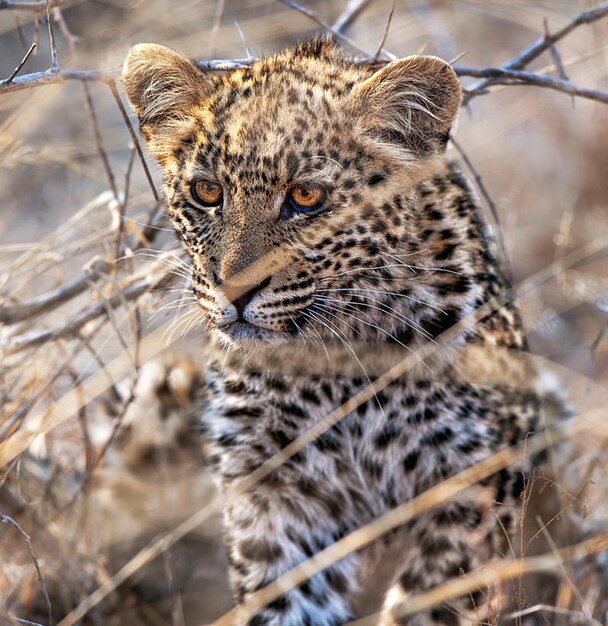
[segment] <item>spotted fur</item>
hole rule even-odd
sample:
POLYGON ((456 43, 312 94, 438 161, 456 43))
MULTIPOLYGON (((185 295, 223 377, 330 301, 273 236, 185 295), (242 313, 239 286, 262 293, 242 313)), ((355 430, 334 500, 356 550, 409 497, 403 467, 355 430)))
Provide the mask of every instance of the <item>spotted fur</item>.
MULTIPOLYGON (((378 376, 399 348, 399 359, 436 338, 490 299, 504 295, 507 287, 486 239, 475 196, 457 167, 442 157, 460 104, 460 84, 448 64, 434 57, 408 57, 378 69, 352 62, 326 40, 315 40, 222 76, 203 72, 180 53, 150 43, 134 47, 124 65, 124 84, 148 144, 164 171, 168 211, 191 260, 194 293, 216 345, 208 366, 209 403, 202 418, 216 474, 225 488, 233 485, 378 376), (326 199, 315 215, 293 212, 285 202, 290 189, 298 183, 323 188, 326 199), (223 186, 223 204, 206 209, 193 197, 192 184, 204 178, 223 186)), ((324 433, 249 492, 230 500, 224 514, 235 599, 240 601, 351 531, 485 457, 536 430, 540 400, 531 388, 535 374, 515 355, 525 347, 516 307, 504 305, 324 433)), ((427 512, 406 527, 402 555, 385 602, 382 623, 416 626, 485 623, 499 610, 499 597, 485 591, 400 621, 390 611, 409 597, 500 557, 513 508, 522 488, 521 469, 505 470, 485 481, 479 490, 427 512)), ((269 605, 250 620, 249 626, 332 626, 350 620, 365 555, 356 552, 269 605)))

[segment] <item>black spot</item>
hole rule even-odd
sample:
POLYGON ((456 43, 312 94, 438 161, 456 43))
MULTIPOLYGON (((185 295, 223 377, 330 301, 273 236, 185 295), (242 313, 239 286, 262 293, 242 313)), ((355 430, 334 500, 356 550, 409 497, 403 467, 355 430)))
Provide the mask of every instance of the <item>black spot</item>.
POLYGON ((253 418, 262 416, 263 410, 259 407, 235 407, 227 409, 223 412, 223 416, 231 418, 234 417, 249 417, 253 418))
POLYGON ((422 438, 421 443, 432 447, 436 447, 442 444, 449 442, 454 436, 453 430, 449 426, 444 428, 436 431, 429 434, 422 438))
POLYGON ((340 595, 342 595, 348 592, 349 588, 348 582, 345 576, 340 572, 334 569, 330 569, 325 573, 325 577, 330 587, 340 595))
POLYGON ((283 413, 286 413, 299 418, 303 418, 307 417, 307 416, 303 409, 294 403, 276 403, 276 407, 283 413))
POLYGON ((308 388, 304 388, 301 393, 302 399, 308 402, 318 405, 321 403, 320 398, 314 390, 308 388))
POLYGON ((361 464, 366 473, 371 477, 377 480, 382 479, 384 472, 383 466, 368 457, 363 457, 361 464))
POLYGON ((432 620, 444 626, 459 626, 460 622, 456 614, 452 611, 445 607, 440 607, 436 608, 432 608, 430 613, 432 620))
POLYGON ((438 336, 456 324, 460 318, 460 313, 457 309, 449 308, 444 311, 444 313, 441 313, 436 317, 432 319, 423 321, 421 325, 424 330, 432 335, 433 338, 438 336))
POLYGON ((269 564, 273 563, 282 557, 284 553, 282 547, 278 544, 272 541, 265 539, 260 540, 246 539, 238 544, 238 548, 243 557, 249 560, 269 564))
POLYGON ((321 435, 315 439, 314 444, 321 452, 337 451, 341 449, 340 440, 336 436, 330 432, 326 432, 321 435))
POLYGON ((419 451, 415 450, 408 454, 403 460, 403 467, 405 472, 408 473, 412 471, 416 468, 418 462, 419 456, 419 451))
POLYGON ((400 585, 404 591, 409 592, 416 589, 419 582, 419 578, 414 575, 411 571, 406 571, 400 576, 399 581, 400 585))
POLYGON ((267 605, 267 608, 275 611, 280 613, 284 613, 290 608, 291 602, 286 595, 281 596, 271 603, 267 605))
POLYGON ((380 448, 385 448, 400 435, 400 430, 396 428, 393 424, 387 424, 380 433, 376 436, 375 442, 376 446, 380 448))
POLYGON ((271 430, 269 434, 273 441, 281 448, 286 447, 293 439, 287 435, 288 434, 281 430, 271 430))
POLYGON ((270 376, 266 379, 266 383, 270 388, 280 392, 284 392, 288 389, 285 383, 277 377, 270 376))

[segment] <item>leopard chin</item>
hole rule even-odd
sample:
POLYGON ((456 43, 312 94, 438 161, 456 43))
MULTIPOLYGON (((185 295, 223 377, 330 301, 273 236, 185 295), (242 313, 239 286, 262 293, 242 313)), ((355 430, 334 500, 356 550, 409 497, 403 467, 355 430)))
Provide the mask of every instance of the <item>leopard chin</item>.
POLYGON ((277 346, 282 345, 295 340, 294 334, 288 332, 266 329, 246 321, 239 320, 219 327, 212 328, 211 331, 215 336, 223 345, 245 351, 256 349, 268 349, 277 346))

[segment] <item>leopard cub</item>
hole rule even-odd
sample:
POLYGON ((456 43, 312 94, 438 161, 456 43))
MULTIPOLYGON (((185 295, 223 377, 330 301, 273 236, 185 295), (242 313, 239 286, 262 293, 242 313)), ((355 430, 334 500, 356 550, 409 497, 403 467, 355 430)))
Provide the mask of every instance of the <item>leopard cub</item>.
MULTIPOLYGON (((316 39, 222 75, 203 71, 183 55, 160 45, 142 44, 131 49, 122 76, 143 137, 163 170, 169 215, 192 263, 192 289, 213 342, 207 370, 209 398, 201 419, 209 444, 214 473, 227 490, 402 359, 409 359, 403 374, 320 435, 252 488, 228 499, 224 519, 235 598, 239 602, 357 528, 536 430, 541 405, 533 387, 536 375, 519 356, 525 345, 518 312, 511 303, 497 306, 476 324, 467 324, 447 342, 445 333, 489 300, 498 300, 508 289, 486 239, 477 201, 466 180, 443 156, 461 101, 460 83, 450 65, 435 56, 412 56, 378 67, 353 62, 326 39, 316 39)), ((399 531, 398 561, 381 611, 380 624, 445 625, 488 623, 500 608, 500 592, 485 590, 411 616, 407 599, 499 558, 522 483, 520 469, 503 470, 484 480, 481 486, 418 516, 399 531)), ((249 626, 326 626, 344 624, 353 618, 368 552, 354 552, 249 617, 249 626)))

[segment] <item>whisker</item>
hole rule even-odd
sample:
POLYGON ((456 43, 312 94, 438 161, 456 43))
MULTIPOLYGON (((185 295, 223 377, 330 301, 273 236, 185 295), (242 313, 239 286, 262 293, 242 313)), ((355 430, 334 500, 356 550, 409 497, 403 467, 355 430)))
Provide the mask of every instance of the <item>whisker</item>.
POLYGON ((375 309, 387 314, 396 319, 404 323, 413 330, 418 332, 428 340, 434 342, 432 335, 415 322, 404 317, 387 305, 379 303, 387 309, 383 309, 378 306, 363 302, 359 302, 355 303, 351 302, 343 302, 339 300, 322 296, 318 297, 337 304, 343 304, 359 310, 357 307, 362 306, 375 309))
MULTIPOLYGON (((442 272, 455 274, 460 275, 464 273, 456 270, 447 269, 443 266, 437 267, 431 267, 412 265, 407 264, 407 268, 416 269, 428 271, 431 274, 435 272, 442 272)), ((384 254, 389 257, 400 261, 399 256, 386 252, 385 252, 384 254)))
POLYGON ((445 314, 445 311, 439 307, 428 302, 413 297, 403 293, 384 290, 369 288, 327 288, 315 290, 317 293, 326 292, 362 292, 366 294, 370 292, 401 297, 412 301, 416 303, 436 310, 445 314))
MULTIPOLYGON (((367 322, 350 313, 345 311, 340 311, 345 315, 368 326, 372 327, 390 337, 395 342, 400 345, 413 355, 422 365, 430 371, 432 371, 428 365, 420 358, 416 351, 399 340, 393 335, 391 333, 371 322, 367 322)), ((318 305, 326 309, 327 309, 327 305, 318 305)), ((364 314, 364 312, 360 312, 364 314)))
MULTIPOLYGON (((329 324, 335 328, 335 324, 331 322, 320 312, 312 312, 311 309, 315 306, 314 302, 313 305, 306 311, 310 314, 318 318, 321 324, 322 324, 335 335, 338 337, 345 347, 357 362, 369 385, 373 385, 367 371, 360 360, 347 338, 343 337, 343 333, 339 334, 330 327, 329 324)), ((383 407, 376 393, 373 394, 383 417, 385 420, 386 418, 383 407)))

